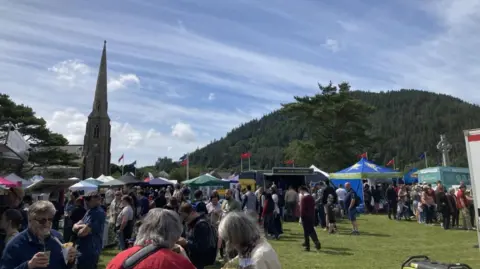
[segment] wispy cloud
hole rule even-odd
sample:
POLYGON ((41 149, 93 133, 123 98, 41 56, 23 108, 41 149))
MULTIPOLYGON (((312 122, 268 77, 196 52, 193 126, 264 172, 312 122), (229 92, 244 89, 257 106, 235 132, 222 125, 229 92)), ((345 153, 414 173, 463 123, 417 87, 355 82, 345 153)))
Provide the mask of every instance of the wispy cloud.
POLYGON ((215 94, 214 93, 210 93, 208 97, 208 100, 211 101, 215 100, 215 94))
POLYGON ((28 104, 49 121, 51 128, 63 133, 73 142, 82 142, 85 117, 91 108, 103 39, 108 39, 109 106, 114 129, 112 156, 124 152, 142 164, 152 163, 159 155, 167 154, 176 157, 221 136, 232 127, 268 112, 294 96, 315 93, 317 83, 348 81, 356 88, 375 90, 393 89, 403 87, 423 89, 479 99, 472 93, 479 83, 480 56, 476 53, 480 40, 478 36, 480 11, 476 0, 421 2, 411 0, 370 4, 354 1, 342 0, 327 4, 319 1, 279 2, 275 6, 259 1, 228 2, 216 0, 200 4, 194 1, 142 2, 108 0, 92 4, 79 1, 61 2, 54 0, 26 4, 16 1, 7 1, 0 6, 0 87, 17 101, 28 104), (207 100, 221 99, 214 108, 207 100))

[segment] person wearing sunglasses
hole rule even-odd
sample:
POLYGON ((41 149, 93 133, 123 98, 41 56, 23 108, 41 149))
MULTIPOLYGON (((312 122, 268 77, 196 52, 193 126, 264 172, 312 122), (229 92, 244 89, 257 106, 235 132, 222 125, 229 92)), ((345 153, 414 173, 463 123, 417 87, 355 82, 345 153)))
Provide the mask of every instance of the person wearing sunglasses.
POLYGON ((100 205, 101 205, 102 198, 98 192, 94 191, 84 195, 85 202, 87 206, 88 210, 83 218, 73 226, 73 232, 77 234, 77 238, 76 242, 79 253, 77 264, 77 269, 96 269, 97 265, 103 246, 103 233, 106 220, 106 216, 105 212, 100 205))
POLYGON ((52 223, 56 211, 54 205, 48 201, 37 201, 28 208, 28 214, 29 224, 27 229, 21 232, 12 238, 7 245, 0 260, 0 269, 20 268, 31 269, 35 268, 60 269, 64 269, 71 268, 75 261, 76 251, 73 247, 68 250, 67 260, 64 259, 63 252, 63 239, 61 234, 57 231, 52 229, 52 223))

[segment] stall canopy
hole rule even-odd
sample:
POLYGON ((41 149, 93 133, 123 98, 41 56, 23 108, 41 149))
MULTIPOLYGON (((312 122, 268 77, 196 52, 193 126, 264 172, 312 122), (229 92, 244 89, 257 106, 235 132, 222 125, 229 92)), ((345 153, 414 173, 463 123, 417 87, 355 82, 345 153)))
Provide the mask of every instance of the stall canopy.
POLYGON ((405 184, 409 184, 418 183, 418 174, 416 172, 419 170, 416 168, 414 168, 409 171, 403 176, 403 180, 405 184))
POLYGON ((124 182, 117 179, 115 179, 110 181, 104 182, 100 185, 98 186, 101 187, 120 187, 128 184, 124 182))
POLYGON ((126 184, 135 184, 142 183, 142 181, 134 177, 132 174, 128 173, 124 175, 117 179, 118 180, 125 183, 126 184))
POLYGON ((103 182, 99 180, 91 178, 85 180, 82 182, 85 182, 93 185, 98 186, 102 184, 103 184, 103 182))
POLYGON ((169 185, 173 185, 173 183, 172 183, 167 179, 159 177, 158 178, 154 178, 148 181, 149 184, 151 185, 155 185, 159 186, 164 185, 162 186, 169 185))
POLYGON ((383 167, 370 162, 363 157, 360 161, 349 167, 335 173, 330 174, 330 179, 382 179, 397 178, 402 177, 402 173, 389 168, 383 167))
POLYGON ((111 176, 106 176, 102 174, 102 175, 97 178, 97 180, 101 181, 102 182, 106 182, 114 180, 114 179, 116 179, 111 176))
POLYGON ((208 174, 205 174, 193 179, 192 179, 182 182, 186 185, 193 187, 211 187, 216 186, 225 188, 229 188, 230 183, 228 181, 224 181, 212 176, 208 174))
POLYGON ((2 185, 9 188, 13 187, 17 187, 22 185, 21 184, 19 181, 19 183, 10 181, 4 178, 0 177, 0 185, 2 185))
POLYGON ((26 187, 32 184, 33 183, 20 177, 14 173, 12 173, 7 176, 4 178, 10 181, 15 183, 16 182, 21 182, 22 186, 25 187, 26 187))
POLYGON ((81 181, 69 187, 69 190, 74 191, 82 191, 87 192, 96 191, 98 188, 98 186, 87 182, 84 180, 85 181, 81 181))

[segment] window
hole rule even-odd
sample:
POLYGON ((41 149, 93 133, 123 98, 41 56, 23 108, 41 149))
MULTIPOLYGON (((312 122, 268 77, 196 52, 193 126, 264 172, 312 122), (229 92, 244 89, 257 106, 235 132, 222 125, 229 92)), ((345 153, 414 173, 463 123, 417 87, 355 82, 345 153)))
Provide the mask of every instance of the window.
POLYGON ((94 128, 93 136, 94 138, 98 138, 99 136, 99 127, 97 124, 94 128))
POLYGON ((100 102, 98 102, 97 101, 96 106, 97 111, 100 111, 100 102))

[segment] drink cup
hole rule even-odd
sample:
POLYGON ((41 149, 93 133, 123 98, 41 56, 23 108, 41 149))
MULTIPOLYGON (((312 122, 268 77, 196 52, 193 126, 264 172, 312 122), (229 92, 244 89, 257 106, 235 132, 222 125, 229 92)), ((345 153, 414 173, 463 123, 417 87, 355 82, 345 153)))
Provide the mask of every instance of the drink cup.
POLYGON ((46 257, 47 257, 48 261, 49 264, 50 260, 50 256, 51 252, 49 251, 45 251, 43 252, 46 257))

